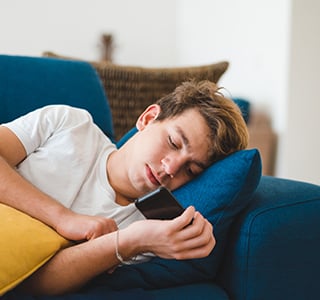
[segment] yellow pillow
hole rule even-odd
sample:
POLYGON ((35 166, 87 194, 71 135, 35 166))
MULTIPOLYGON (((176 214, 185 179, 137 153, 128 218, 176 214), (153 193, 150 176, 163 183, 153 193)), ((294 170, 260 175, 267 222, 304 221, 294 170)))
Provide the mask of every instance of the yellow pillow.
POLYGON ((70 242, 65 239, 51 228, 43 223, 17 210, 5 205, 0 204, 0 296, 7 292, 33 273, 52 257, 58 250, 69 245, 70 242))

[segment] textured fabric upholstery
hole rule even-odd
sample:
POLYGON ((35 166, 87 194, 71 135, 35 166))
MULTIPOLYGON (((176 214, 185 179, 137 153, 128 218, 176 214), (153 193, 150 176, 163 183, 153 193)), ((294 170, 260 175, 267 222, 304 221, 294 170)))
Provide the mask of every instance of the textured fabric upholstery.
POLYGON ((94 68, 85 62, 73 62, 65 60, 50 58, 43 58, 18 56, 0 55, 0 123, 8 122, 20 116, 37 108, 50 104, 66 104, 87 109, 93 116, 94 120, 103 131, 114 140, 112 118, 110 108, 98 76, 94 68))
POLYGON ((308 183, 272 177, 263 176, 251 202, 245 212, 233 227, 229 241, 228 250, 225 256, 225 261, 221 269, 223 274, 220 278, 222 284, 229 292, 231 299, 244 299, 248 300, 265 299, 318 299, 320 290, 318 283, 320 276, 320 220, 319 216, 320 208, 320 187, 308 183))

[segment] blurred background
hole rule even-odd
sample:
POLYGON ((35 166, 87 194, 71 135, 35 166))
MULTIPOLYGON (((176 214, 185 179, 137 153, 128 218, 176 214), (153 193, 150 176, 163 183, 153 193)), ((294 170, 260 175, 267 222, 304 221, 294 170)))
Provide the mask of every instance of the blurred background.
POLYGON ((106 55, 102 35, 110 38, 110 58, 115 64, 154 67, 198 66, 226 60, 231 64, 219 83, 227 89, 232 97, 239 97, 249 100, 253 109, 262 111, 269 116, 278 138, 275 172, 276 176, 302 180, 320 184, 320 136, 320 98, 318 92, 320 84, 320 1, 314 0, 160 0, 32 0, 26 1, 12 0, 0 0, 0 54, 40 56, 46 51, 52 51, 59 54, 86 60, 100 61, 106 55))

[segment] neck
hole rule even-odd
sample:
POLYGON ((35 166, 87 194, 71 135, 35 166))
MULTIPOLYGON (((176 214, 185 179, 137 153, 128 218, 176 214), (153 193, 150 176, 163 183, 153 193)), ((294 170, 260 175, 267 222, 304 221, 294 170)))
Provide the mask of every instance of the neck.
POLYGON ((133 200, 126 196, 125 190, 123 186, 119 185, 119 183, 124 184, 125 181, 123 177, 123 174, 121 174, 121 168, 119 168, 123 162, 119 161, 118 157, 120 156, 118 154, 119 150, 116 150, 110 154, 107 161, 106 170, 109 183, 114 191, 115 191, 116 198, 115 196, 115 202, 120 205, 125 206, 133 202, 133 200), (120 169, 120 173, 118 173, 119 171, 120 169))
POLYGON ((122 206, 126 206, 132 203, 133 202, 130 198, 130 200, 122 195, 116 192, 116 196, 115 201, 116 203, 122 206))

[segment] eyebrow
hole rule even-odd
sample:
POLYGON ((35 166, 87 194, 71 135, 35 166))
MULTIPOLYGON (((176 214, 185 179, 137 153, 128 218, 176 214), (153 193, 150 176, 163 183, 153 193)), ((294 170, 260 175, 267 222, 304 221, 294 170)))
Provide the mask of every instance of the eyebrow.
MULTIPOLYGON (((184 132, 180 126, 176 126, 177 131, 180 136, 181 136, 182 140, 182 141, 184 145, 187 149, 190 148, 190 144, 189 140, 186 136, 184 132)), ((206 164, 203 163, 199 161, 196 160, 192 162, 194 163, 203 170, 207 168, 206 164)))

